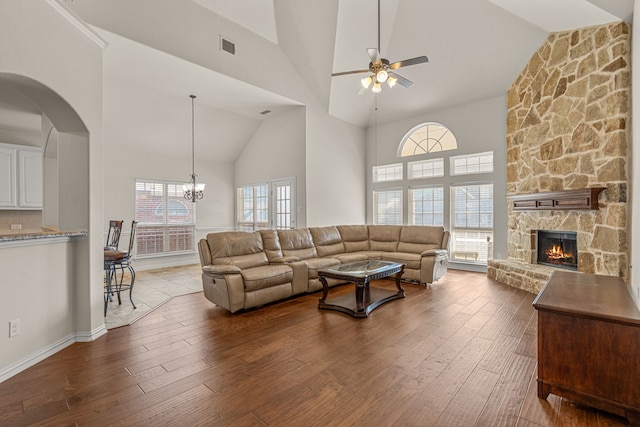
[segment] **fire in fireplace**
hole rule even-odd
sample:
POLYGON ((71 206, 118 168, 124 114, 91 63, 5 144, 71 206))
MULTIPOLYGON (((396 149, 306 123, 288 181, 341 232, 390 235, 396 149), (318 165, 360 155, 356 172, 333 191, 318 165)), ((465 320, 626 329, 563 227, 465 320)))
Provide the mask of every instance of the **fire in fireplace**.
POLYGON ((578 263, 577 236, 577 232, 559 231, 553 231, 537 230, 537 263, 540 264, 563 268, 577 271, 578 263))

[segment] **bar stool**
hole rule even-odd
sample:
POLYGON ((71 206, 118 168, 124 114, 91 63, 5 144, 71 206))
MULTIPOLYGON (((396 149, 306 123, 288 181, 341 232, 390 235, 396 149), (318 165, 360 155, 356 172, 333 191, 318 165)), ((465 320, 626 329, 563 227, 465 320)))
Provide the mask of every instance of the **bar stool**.
POLYGON ((136 235, 137 221, 132 221, 130 238, 128 251, 122 251, 106 247, 104 251, 104 266, 106 278, 105 283, 105 293, 104 316, 106 316, 108 303, 111 295, 115 292, 118 298, 118 303, 121 304, 121 291, 129 290, 129 297, 134 310, 136 307, 132 298, 132 292, 135 280, 135 271, 131 263, 132 254, 136 235), (127 268, 131 277, 130 283, 124 283, 124 268, 127 268), (120 276, 118 279, 118 268, 120 271, 120 276))
POLYGON ((106 242, 105 246, 105 250, 109 249, 114 250, 118 250, 119 241, 121 233, 123 221, 121 220, 109 220, 109 228, 106 242))

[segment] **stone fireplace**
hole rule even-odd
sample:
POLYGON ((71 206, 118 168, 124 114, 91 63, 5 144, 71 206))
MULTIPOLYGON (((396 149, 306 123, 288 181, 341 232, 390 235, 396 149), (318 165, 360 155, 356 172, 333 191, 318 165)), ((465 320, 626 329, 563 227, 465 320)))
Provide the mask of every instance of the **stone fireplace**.
POLYGON ((508 259, 489 261, 488 276, 501 282, 537 293, 557 266, 532 264, 532 251, 537 250, 531 230, 561 230, 575 233, 577 253, 576 269, 581 272, 628 277, 627 216, 627 172, 630 113, 630 29, 624 22, 550 34, 508 91, 507 134, 507 197, 573 190, 586 190, 597 187, 605 188, 597 197, 596 209, 554 209, 555 205, 518 209, 510 199, 508 205, 508 259))

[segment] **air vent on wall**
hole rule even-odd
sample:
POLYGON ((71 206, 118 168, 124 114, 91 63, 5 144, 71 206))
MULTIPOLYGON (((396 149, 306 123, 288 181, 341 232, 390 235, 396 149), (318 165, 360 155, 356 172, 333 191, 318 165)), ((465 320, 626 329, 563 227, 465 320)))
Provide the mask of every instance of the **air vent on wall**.
POLYGON ((221 43, 221 50, 229 53, 233 55, 235 55, 236 47, 234 42, 227 39, 222 36, 220 37, 221 43))

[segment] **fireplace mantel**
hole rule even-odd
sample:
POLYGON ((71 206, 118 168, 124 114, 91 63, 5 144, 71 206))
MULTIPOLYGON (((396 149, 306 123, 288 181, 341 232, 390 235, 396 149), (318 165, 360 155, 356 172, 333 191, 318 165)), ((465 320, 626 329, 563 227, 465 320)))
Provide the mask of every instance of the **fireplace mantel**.
POLYGON ((598 194, 606 188, 602 187, 595 187, 577 190, 571 190, 514 195, 508 196, 512 201, 514 211, 541 210, 599 210, 598 199, 598 194))

